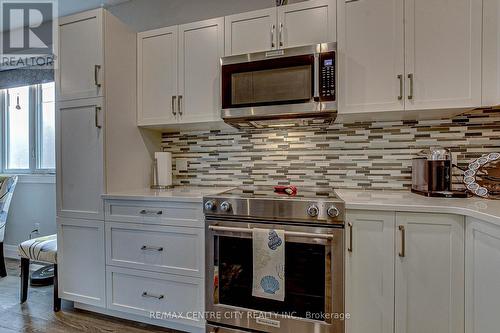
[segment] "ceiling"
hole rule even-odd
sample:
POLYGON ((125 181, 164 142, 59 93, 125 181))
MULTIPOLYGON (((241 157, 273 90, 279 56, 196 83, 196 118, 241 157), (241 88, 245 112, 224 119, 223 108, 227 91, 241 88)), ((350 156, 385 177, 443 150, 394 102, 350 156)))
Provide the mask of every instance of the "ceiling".
POLYGON ((101 7, 109 7, 126 2, 131 0, 58 0, 58 16, 64 16, 87 10, 96 8, 101 7))

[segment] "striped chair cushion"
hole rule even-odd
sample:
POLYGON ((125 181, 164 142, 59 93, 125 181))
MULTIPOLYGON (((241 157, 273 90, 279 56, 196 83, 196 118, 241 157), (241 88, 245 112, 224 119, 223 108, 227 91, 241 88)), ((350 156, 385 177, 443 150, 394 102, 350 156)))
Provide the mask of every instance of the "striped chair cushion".
POLYGON ((57 235, 48 235, 50 236, 40 237, 25 241, 19 245, 18 250, 20 256, 31 260, 51 263, 56 264, 57 262, 57 235))

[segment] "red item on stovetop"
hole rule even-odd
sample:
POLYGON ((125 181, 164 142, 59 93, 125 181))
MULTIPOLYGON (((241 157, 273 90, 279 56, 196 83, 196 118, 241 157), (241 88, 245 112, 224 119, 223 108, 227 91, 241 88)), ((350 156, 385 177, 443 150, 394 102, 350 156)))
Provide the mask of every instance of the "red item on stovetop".
POLYGON ((275 186, 274 189, 275 192, 278 193, 286 194, 292 196, 297 194, 297 189, 295 186, 291 185, 289 186, 275 186))

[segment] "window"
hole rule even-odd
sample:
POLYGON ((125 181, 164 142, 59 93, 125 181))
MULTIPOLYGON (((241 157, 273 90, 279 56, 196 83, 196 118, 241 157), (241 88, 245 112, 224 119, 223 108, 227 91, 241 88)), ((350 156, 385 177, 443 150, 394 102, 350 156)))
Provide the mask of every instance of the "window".
POLYGON ((2 115, 3 133, 2 141, 3 159, 3 171, 9 173, 50 173, 55 171, 55 86, 53 82, 43 84, 6 89, 1 92, 1 97, 3 101, 2 115))

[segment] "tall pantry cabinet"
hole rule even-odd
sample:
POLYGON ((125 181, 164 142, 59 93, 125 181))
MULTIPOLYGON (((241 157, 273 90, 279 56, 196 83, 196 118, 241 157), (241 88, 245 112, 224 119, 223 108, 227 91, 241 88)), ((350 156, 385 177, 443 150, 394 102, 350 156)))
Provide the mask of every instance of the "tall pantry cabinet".
POLYGON ((136 126, 136 71, 136 35, 121 22, 104 9, 97 9, 65 17, 59 20, 59 50, 56 74, 56 148, 57 170, 57 221, 58 239, 59 293, 63 299, 96 306, 105 306, 104 206, 100 196, 106 192, 145 187, 149 184, 150 166, 149 142, 147 133, 143 135, 136 126))

